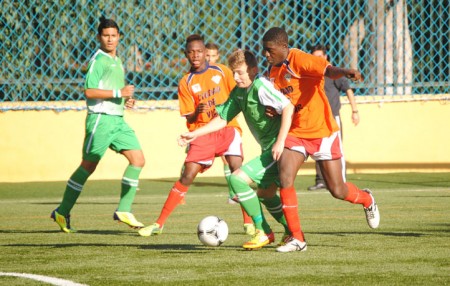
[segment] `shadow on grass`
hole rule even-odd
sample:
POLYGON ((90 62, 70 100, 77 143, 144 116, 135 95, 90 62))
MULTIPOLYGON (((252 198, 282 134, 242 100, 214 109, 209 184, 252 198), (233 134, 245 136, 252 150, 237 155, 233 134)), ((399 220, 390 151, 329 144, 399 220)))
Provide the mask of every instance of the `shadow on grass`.
POLYGON ((380 235, 384 236, 401 237, 420 237, 428 235, 429 234, 414 232, 370 232, 372 233, 366 232, 309 232, 310 234, 327 235, 340 236, 361 235, 380 235))
POLYGON ((115 230, 79 230, 75 233, 71 234, 66 234, 64 233, 60 230, 34 230, 36 231, 30 230, 0 230, 0 234, 59 234, 68 236, 89 235, 104 235, 127 236, 136 236, 136 232, 127 232, 115 230))
MULTIPOLYGON (((117 202, 95 202, 81 201, 77 201, 76 204, 79 205, 116 205, 119 203, 117 202)), ((55 205, 56 208, 61 202, 62 201, 57 201, 53 202, 31 202, 27 204, 36 205, 55 205)), ((149 203, 139 202, 133 202, 133 205, 149 205, 149 203)))
POLYGON ((230 246, 222 245, 219 247, 209 247, 197 244, 145 244, 147 245, 126 243, 120 244, 114 243, 110 244, 106 243, 57 243, 55 244, 51 243, 47 244, 43 243, 39 244, 25 243, 19 243, 15 244, 5 244, 1 246, 14 247, 32 247, 30 248, 39 247, 61 248, 84 247, 135 247, 139 249, 146 250, 156 250, 165 251, 170 254, 179 252, 180 253, 186 253, 193 252, 197 253, 202 252, 206 252, 224 250, 238 250, 247 251, 238 246, 230 246))
MULTIPOLYGON (((150 244, 146 245, 140 245, 139 248, 141 249, 154 250, 183 250, 183 254, 185 250, 193 250, 200 251, 213 251, 223 249, 237 249, 239 250, 243 248, 236 246, 230 246, 222 245, 219 247, 209 247, 198 244, 150 244)), ((170 254, 174 252, 170 251, 170 254)))
MULTIPOLYGON (((227 185, 225 179, 226 178, 223 178, 223 182, 219 182, 199 181, 194 181, 191 186, 204 187, 202 186, 211 187, 227 187, 227 185)), ((172 178, 168 179, 158 179, 144 180, 140 180, 142 181, 151 182, 170 183, 174 183, 179 179, 175 179, 172 178)))
POLYGON ((425 195, 421 196, 413 195, 403 195, 401 196, 397 196, 400 197, 419 198, 417 199, 425 198, 450 198, 450 195, 425 195))
POLYGON ((361 176, 354 174, 348 176, 351 181, 355 181, 368 182, 376 184, 381 184, 401 186, 408 186, 428 188, 433 188, 440 187, 444 188, 450 186, 450 181, 448 178, 448 174, 430 173, 395 173, 390 176, 388 175, 375 174, 372 176, 361 176), (415 174, 416 176, 413 178, 410 176, 415 174))

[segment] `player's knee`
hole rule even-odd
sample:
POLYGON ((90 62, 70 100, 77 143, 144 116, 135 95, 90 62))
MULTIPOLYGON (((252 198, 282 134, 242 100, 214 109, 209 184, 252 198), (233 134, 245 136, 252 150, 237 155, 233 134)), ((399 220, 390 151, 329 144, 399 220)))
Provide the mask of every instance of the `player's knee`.
POLYGON ((136 160, 135 164, 133 164, 134 166, 142 168, 144 167, 146 162, 144 157, 141 157, 143 158, 138 158, 140 159, 136 160))
POLYGON ((228 161, 229 167, 231 171, 232 172, 233 172, 239 169, 242 165, 242 158, 238 156, 228 156, 228 161))
POLYGON ((344 184, 339 184, 341 185, 329 185, 328 188, 332 196, 337 199, 343 200, 346 196, 346 188, 344 184))
POLYGON ((283 174, 285 175, 280 175, 280 187, 282 188, 286 188, 290 187, 294 185, 295 176, 291 176, 287 174, 283 174))
POLYGON ((196 173, 186 172, 185 170, 181 176, 180 180, 181 184, 185 185, 186 186, 190 186, 193 182, 196 176, 196 173))

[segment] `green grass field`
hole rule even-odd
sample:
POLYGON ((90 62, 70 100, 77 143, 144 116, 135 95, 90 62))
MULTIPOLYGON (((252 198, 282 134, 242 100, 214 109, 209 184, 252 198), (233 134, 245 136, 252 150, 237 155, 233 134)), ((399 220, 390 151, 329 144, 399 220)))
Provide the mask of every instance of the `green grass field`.
MULTIPOLYGON (((380 228, 372 231, 367 225, 362 207, 333 199, 327 191, 307 192, 306 187, 313 183, 313 176, 298 176, 297 186, 301 220, 308 244, 308 251, 284 254, 275 252, 275 244, 256 251, 244 251, 240 245, 249 238, 243 234, 240 207, 227 204, 227 191, 224 178, 198 178, 186 197, 186 205, 179 205, 167 222, 162 235, 146 238, 138 236, 136 231, 112 221, 112 215, 117 205, 120 181, 89 181, 72 212, 72 225, 80 231, 74 235, 60 232, 58 227, 49 217, 51 211, 59 204, 66 182, 0 184, 0 272, 28 273, 55 277, 89 285, 446 285, 450 284, 450 173, 399 173, 395 174, 349 175, 347 179, 360 186, 372 189, 381 212, 380 228), (202 247, 196 236, 196 225, 206 215, 219 215, 229 224, 230 234, 226 242, 219 248, 202 247)), ((139 191, 135 201, 134 212, 137 218, 148 225, 156 219, 174 179, 141 180, 139 191)), ((29 279, 0 275, 0 285, 50 285, 29 279)), ((282 234, 282 227, 268 216, 278 241, 282 234)))

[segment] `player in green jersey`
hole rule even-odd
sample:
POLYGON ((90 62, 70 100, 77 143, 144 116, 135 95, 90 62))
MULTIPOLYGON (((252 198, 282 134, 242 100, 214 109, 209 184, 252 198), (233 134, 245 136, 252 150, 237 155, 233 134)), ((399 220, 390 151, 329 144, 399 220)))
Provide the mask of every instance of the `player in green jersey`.
POLYGON ((131 207, 134 200, 141 170, 146 162, 138 140, 135 133, 123 119, 125 107, 131 108, 135 102, 132 97, 134 92, 134 86, 125 84, 124 71, 121 60, 116 56, 116 51, 120 38, 119 27, 115 21, 102 18, 98 28, 97 40, 100 44, 100 48, 90 60, 86 76, 84 93, 87 99, 87 108, 88 112, 85 124, 85 137, 82 152, 82 162, 69 179, 61 204, 51 214, 51 218, 58 224, 62 231, 69 233, 77 231, 70 225, 70 213, 78 198, 88 177, 94 172, 100 160, 108 148, 125 156, 129 163, 122 178, 121 185, 121 194, 118 207, 112 218, 135 228, 140 228, 144 225, 137 220, 131 212, 131 207))
POLYGON ((242 245, 246 249, 257 249, 274 241, 274 234, 264 217, 258 197, 277 221, 285 225, 285 238, 289 233, 282 211, 280 199, 276 192, 279 179, 277 163, 284 148, 284 142, 288 132, 294 108, 290 101, 281 92, 277 91, 266 78, 258 76, 257 60, 250 51, 237 50, 231 54, 228 60, 237 85, 231 92, 228 101, 216 107, 218 116, 206 125, 194 131, 182 134, 179 139, 179 144, 184 145, 190 142, 198 136, 207 134, 225 127, 228 122, 242 112, 251 132, 261 147, 261 155, 253 159, 234 172, 230 179, 232 187, 239 199, 240 203, 253 220, 256 228, 256 232, 252 239, 242 245), (270 117, 266 115, 266 107, 270 107, 282 116, 270 117), (257 195, 250 187, 251 182, 256 182, 258 186, 257 195))

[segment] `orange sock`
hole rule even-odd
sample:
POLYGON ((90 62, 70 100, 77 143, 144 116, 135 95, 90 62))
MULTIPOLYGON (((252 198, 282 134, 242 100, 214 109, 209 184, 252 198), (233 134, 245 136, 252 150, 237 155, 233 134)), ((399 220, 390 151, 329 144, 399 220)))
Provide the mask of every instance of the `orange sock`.
POLYGON ((347 185, 348 189, 348 193, 345 199, 343 200, 350 202, 354 204, 362 204, 365 208, 369 207, 372 203, 372 198, 368 193, 363 191, 357 187, 357 186, 352 183, 348 182, 344 183, 347 185))
POLYGON ((253 220, 252 219, 246 212, 242 206, 241 207, 243 218, 244 224, 253 224, 253 220))
POLYGON ((295 189, 293 186, 288 188, 280 188, 280 194, 282 205, 283 212, 287 222, 290 233, 291 232, 292 236, 301 241, 305 241, 304 235, 301 229, 300 220, 298 212, 298 204, 295 189))
POLYGON ((177 181, 172 188, 167 198, 159 217, 156 222, 157 223, 161 226, 163 226, 166 220, 171 213, 184 197, 189 187, 187 186, 182 185, 179 181, 177 181))

